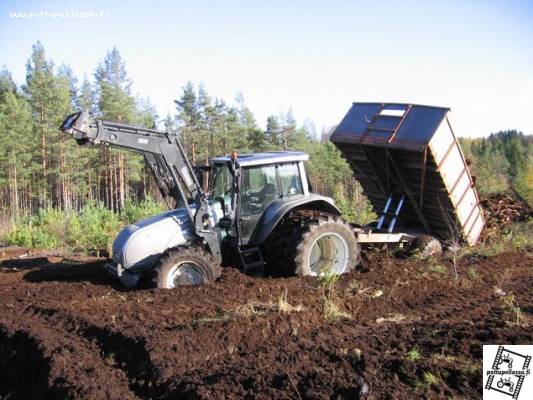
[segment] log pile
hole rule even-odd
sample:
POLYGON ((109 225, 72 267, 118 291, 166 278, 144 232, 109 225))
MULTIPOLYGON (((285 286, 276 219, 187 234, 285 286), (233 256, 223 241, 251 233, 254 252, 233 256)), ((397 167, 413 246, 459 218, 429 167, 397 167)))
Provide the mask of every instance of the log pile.
POLYGON ((485 212, 486 224, 483 237, 487 238, 493 235, 498 235, 502 228, 513 222, 525 221, 529 218, 533 216, 533 209, 522 199, 518 195, 503 193, 491 194, 486 198, 481 200, 481 204, 485 212))

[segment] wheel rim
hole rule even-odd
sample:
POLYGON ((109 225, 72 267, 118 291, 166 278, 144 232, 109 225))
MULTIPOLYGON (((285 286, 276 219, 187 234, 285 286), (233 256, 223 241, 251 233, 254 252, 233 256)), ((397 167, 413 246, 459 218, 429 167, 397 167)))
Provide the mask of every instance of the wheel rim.
POLYGON ((192 262, 188 261, 183 261, 173 266, 169 273, 167 277, 167 284, 169 288, 174 288, 180 286, 184 286, 199 285, 204 282, 204 275, 198 265, 192 262))
POLYGON ((348 264, 349 255, 348 246, 344 238, 340 235, 336 233, 325 233, 321 235, 312 243, 308 258, 308 263, 310 271, 310 275, 315 276, 326 273, 341 274, 345 272, 348 264))

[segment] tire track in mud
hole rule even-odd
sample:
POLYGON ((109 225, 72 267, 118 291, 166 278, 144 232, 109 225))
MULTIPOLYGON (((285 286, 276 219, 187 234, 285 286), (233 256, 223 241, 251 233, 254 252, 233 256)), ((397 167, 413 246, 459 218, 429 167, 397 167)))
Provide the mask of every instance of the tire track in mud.
MULTIPOLYGON (((30 278, 27 272, 0 272, 0 364, 7 354, 11 368, 18 367, 18 383, 31 381, 45 393, 40 398, 118 399, 179 398, 276 398, 283 399, 312 398, 366 399, 394 398, 479 398, 481 345, 492 342, 531 343, 531 329, 508 323, 511 314, 493 287, 516 295, 516 304, 530 315, 531 257, 523 251, 519 254, 505 254, 459 265, 459 280, 453 280, 452 266, 447 259, 439 261, 448 272, 431 272, 426 263, 416 260, 383 262, 367 272, 354 272, 339 280, 334 301, 353 318, 332 323, 324 320, 322 291, 315 281, 303 278, 273 279, 250 278, 232 270, 225 271, 219 282, 208 288, 185 288, 172 291, 148 291, 118 292, 103 279, 94 279, 95 269, 82 267, 44 268, 30 278), (285 289, 290 304, 306 306, 302 312, 281 313, 260 305, 275 303, 285 289), (420 387, 427 370, 439 379, 438 386, 420 387), (408 359, 408 353, 416 347, 421 357, 415 361, 408 359), (38 371, 32 374, 20 369, 36 364, 38 371), (475 278, 467 276, 469 267, 478 270, 475 278), (250 311, 247 306, 257 304, 250 311)), ((15 398, 32 398, 29 389, 15 398)), ((3 375, 0 367, 0 397, 3 375)))
MULTIPOLYGON (((125 375, 129 391, 134 398, 147 399, 155 399, 163 397, 166 391, 166 386, 157 384, 157 370, 152 363, 143 339, 136 339, 126 336, 121 333, 95 324, 85 319, 56 308, 47 308, 34 305, 29 305, 24 312, 38 318, 63 332, 64 332, 96 347, 96 354, 100 354, 100 362, 107 365, 111 369, 117 370, 125 375)), ((118 391, 122 398, 126 397, 123 392, 118 391)))
MULTIPOLYGON (((50 372, 50 360, 43 353, 38 341, 26 332, 19 330, 11 332, 4 326, 0 324, 0 369, 2 372, 0 375, 0 398, 39 398, 39 394, 48 392, 48 379, 50 372), (32 377, 32 384, 28 385, 26 379, 27 375, 32 377)), ((50 397, 59 397, 52 394, 50 397)))
POLYGON ((0 321, 0 330, 6 340, 2 342, 3 351, 7 357, 1 359, 8 364, 8 368, 4 369, 6 378, 1 390, 13 398, 60 399, 76 397, 87 398, 133 399, 134 395, 129 390, 124 375, 108 366, 98 355, 97 348, 90 343, 67 332, 57 330, 53 324, 27 313, 22 313, 10 321, 0 321), (32 389, 34 377, 32 373, 38 365, 39 367, 36 380, 39 391, 32 389), (27 357, 21 357, 19 353, 21 348, 27 357))

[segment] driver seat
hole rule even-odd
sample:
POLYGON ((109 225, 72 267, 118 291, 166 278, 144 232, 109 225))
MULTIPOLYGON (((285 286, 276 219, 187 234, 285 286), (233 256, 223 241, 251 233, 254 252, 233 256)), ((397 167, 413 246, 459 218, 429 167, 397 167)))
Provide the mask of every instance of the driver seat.
POLYGON ((260 200, 263 205, 263 209, 267 205, 272 201, 273 201, 276 193, 276 189, 275 185, 271 183, 267 183, 264 188, 260 191, 259 196, 260 200))

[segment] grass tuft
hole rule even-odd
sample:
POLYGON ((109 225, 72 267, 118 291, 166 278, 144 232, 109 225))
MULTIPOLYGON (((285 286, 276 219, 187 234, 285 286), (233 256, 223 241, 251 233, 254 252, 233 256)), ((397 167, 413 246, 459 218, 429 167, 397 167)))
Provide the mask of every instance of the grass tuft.
POLYGON ((439 380, 435 375, 428 371, 427 371, 423 373, 423 377, 424 383, 428 386, 434 385, 438 384, 439 380))
POLYGON ((410 361, 414 361, 418 360, 421 356, 418 346, 415 346, 409 351, 407 357, 410 361))
POLYGON ((302 304, 294 306, 289 303, 287 298, 288 294, 287 288, 286 287, 284 291, 283 291, 278 299, 277 305, 277 309, 278 311, 283 313, 300 312, 304 310, 304 308, 302 304))
POLYGON ((342 319, 347 319, 352 318, 350 314, 341 310, 341 308, 335 303, 333 299, 335 292, 335 285, 338 281, 340 279, 340 275, 335 274, 331 271, 325 271, 318 277, 319 284, 322 289, 323 293, 323 314, 325 319, 330 322, 334 322, 338 321, 342 319))
POLYGON ((512 294, 507 294, 501 298, 504 304, 510 311, 514 313, 515 317, 515 319, 512 323, 518 326, 522 325, 523 315, 520 307, 516 306, 515 301, 515 296, 512 294))
POLYGON ((336 322, 343 319, 349 319, 352 317, 349 313, 342 311, 338 305, 328 298, 324 298, 324 308, 323 312, 325 320, 332 322, 336 322))

